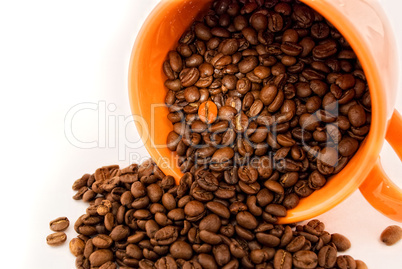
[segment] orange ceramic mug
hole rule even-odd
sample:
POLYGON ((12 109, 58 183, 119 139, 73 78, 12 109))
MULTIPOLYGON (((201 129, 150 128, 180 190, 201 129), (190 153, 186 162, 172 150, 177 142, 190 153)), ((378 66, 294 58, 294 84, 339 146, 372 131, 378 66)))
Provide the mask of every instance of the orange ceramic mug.
MULTIPOLYGON (((316 10, 332 23, 346 38, 356 53, 364 69, 371 93, 372 107, 372 120, 369 134, 355 155, 341 172, 328 181, 327 185, 306 198, 302 199, 296 208, 288 211, 287 217, 280 219, 280 223, 290 223, 310 219, 327 211, 342 201, 358 188, 373 207, 392 219, 402 222, 402 190, 392 183, 382 169, 379 159, 379 153, 386 138, 402 160, 402 116, 394 109, 397 87, 398 67, 397 63, 396 46, 387 20, 378 2, 367 0, 301 0, 306 4, 316 10)), ((129 92, 131 107, 138 130, 149 153, 166 174, 174 175, 177 181, 182 174, 173 159, 173 155, 165 146, 167 134, 173 129, 167 118, 168 110, 163 104, 167 89, 164 86, 165 77, 162 71, 162 65, 169 50, 174 49, 180 37, 196 18, 199 18, 210 5, 213 0, 162 0, 149 16, 141 29, 134 46, 130 63, 129 80, 129 92)))

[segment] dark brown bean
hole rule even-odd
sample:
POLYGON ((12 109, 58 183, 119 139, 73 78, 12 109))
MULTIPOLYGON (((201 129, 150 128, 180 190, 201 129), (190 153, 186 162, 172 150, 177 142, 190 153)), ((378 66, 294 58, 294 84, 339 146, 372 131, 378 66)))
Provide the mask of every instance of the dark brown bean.
POLYGON ((317 267, 318 262, 318 258, 315 252, 305 250, 301 250, 293 254, 293 265, 298 268, 312 269, 317 267))
POLYGON ((335 233, 331 235, 331 241, 336 247, 339 252, 345 251, 351 247, 351 244, 349 240, 344 236, 340 234, 336 233, 335 233))
POLYGON ((53 246, 57 246, 63 244, 67 239, 67 235, 63 232, 57 232, 52 234, 51 234, 47 236, 46 241, 48 245, 53 246))
POLYGON ((51 230, 56 232, 60 232, 66 230, 69 226, 70 223, 67 217, 60 217, 56 219, 51 221, 49 224, 51 230))
POLYGON ((113 252, 108 249, 102 249, 94 251, 89 257, 89 260, 92 266, 100 266, 107 262, 111 261, 113 258, 113 252))

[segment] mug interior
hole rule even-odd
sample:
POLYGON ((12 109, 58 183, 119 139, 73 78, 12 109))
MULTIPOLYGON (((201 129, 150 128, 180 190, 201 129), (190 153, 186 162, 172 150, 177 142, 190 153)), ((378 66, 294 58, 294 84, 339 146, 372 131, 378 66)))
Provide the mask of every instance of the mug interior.
MULTIPOLYGON (((201 17, 209 7, 213 0, 162 0, 149 16, 142 28, 135 43, 130 61, 129 84, 129 97, 132 111, 138 130, 149 153, 165 174, 173 175, 178 180, 182 174, 177 166, 175 155, 166 148, 166 137, 172 129, 172 125, 167 119, 168 110, 163 102, 167 91, 164 85, 165 77, 162 70, 162 65, 166 58, 168 51, 174 49, 180 37, 193 21, 201 17)), ((355 51, 364 69, 370 89, 372 104, 372 118, 370 132, 355 155, 341 172, 330 179, 325 186, 308 197, 302 199, 296 208, 288 211, 287 217, 280 219, 280 223, 292 223, 315 217, 325 212, 335 206, 356 190, 366 177, 377 159, 384 140, 387 114, 386 96, 384 92, 384 82, 380 77, 380 73, 372 51, 364 40, 362 29, 358 29, 346 16, 328 1, 303 0, 301 1, 313 8, 333 24, 344 36, 355 51)))

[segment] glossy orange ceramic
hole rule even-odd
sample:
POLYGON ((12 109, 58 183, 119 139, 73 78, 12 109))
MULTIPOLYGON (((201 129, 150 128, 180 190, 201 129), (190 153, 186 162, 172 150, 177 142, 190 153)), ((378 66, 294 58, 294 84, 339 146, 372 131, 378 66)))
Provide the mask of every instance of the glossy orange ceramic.
MULTIPOLYGON (((396 47, 390 28, 381 8, 377 2, 368 0, 302 0, 308 5, 328 19, 344 35, 355 51, 364 69, 370 89, 372 104, 372 119, 370 133, 348 165, 328 182, 324 188, 303 199, 295 209, 288 211, 288 217, 280 219, 280 223, 290 223, 310 219, 327 211, 339 203, 359 188, 362 193, 372 206, 392 219, 402 222, 402 190, 391 182, 382 169, 379 159, 379 153, 386 138, 402 160, 402 117, 394 110, 398 71, 396 47)), ((174 49, 181 35, 195 19, 200 18, 213 0, 162 0, 149 16, 138 35, 131 57, 129 76, 129 92, 131 107, 138 129, 150 154, 166 174, 174 175, 178 181, 181 173, 176 164, 175 156, 165 146, 167 134, 172 130, 171 124, 166 118, 168 111, 164 104, 166 89, 164 85, 165 77, 161 69, 168 51, 174 49)))

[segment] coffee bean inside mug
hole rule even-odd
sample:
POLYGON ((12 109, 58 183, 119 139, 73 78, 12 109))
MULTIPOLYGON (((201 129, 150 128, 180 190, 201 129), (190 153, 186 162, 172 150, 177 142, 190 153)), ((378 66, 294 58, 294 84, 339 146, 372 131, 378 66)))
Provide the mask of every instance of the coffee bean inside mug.
POLYGON ((257 195, 262 191, 271 198, 264 206, 273 204, 278 206, 274 209, 264 210, 263 216, 269 215, 269 222, 275 222, 278 217, 286 216, 286 210, 296 207, 300 199, 321 188, 347 165, 370 130, 371 114, 370 95, 365 75, 354 51, 336 28, 318 13, 300 2, 291 0, 247 1, 216 0, 203 18, 193 23, 180 39, 176 48, 168 53, 163 69, 166 76, 165 85, 168 91, 165 100, 169 110, 168 120, 172 122, 172 129, 167 138, 167 147, 177 154, 179 167, 183 173, 190 172, 209 171, 214 178, 199 184, 197 188, 206 196, 211 194, 231 198, 239 190, 248 195, 257 195))

